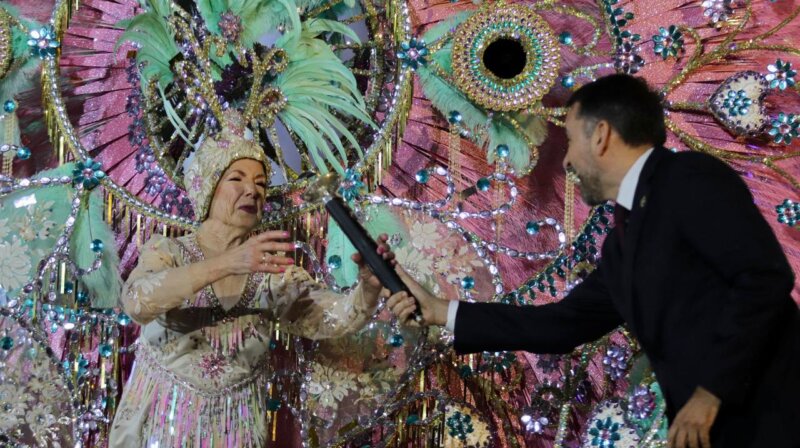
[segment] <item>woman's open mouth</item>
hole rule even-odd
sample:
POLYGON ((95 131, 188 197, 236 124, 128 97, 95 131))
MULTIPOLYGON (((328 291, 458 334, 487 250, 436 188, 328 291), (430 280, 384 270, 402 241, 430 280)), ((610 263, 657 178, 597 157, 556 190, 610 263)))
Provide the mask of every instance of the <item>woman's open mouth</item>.
POLYGON ((246 213, 253 214, 257 214, 257 210, 256 206, 252 205, 242 205, 244 206, 240 206, 239 209, 245 211, 246 213))

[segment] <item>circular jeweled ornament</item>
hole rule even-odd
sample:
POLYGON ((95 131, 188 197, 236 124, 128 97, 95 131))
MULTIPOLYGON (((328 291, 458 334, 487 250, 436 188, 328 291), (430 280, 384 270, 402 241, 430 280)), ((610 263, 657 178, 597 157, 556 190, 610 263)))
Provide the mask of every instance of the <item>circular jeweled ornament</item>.
POLYGON ((547 22, 528 8, 520 5, 492 5, 492 9, 485 9, 475 14, 456 29, 452 53, 455 84, 475 102, 490 110, 509 111, 518 110, 535 104, 549 91, 557 77, 560 58, 557 40, 547 22))

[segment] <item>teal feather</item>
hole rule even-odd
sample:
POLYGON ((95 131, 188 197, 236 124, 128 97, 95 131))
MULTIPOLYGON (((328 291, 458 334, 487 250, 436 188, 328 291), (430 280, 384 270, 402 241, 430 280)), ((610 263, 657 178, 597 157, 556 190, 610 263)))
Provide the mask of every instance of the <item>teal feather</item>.
POLYGON ((360 39, 353 29, 342 23, 332 20, 318 18, 314 18, 305 22, 304 27, 305 27, 304 31, 307 35, 315 37, 324 32, 330 32, 340 34, 348 38, 354 42, 360 43, 360 39))
POLYGON ((473 133, 482 126, 486 124, 488 116, 484 110, 478 107, 465 96, 461 91, 434 74, 431 70, 421 67, 417 71, 418 76, 425 95, 442 114, 446 116, 452 111, 458 111, 462 115, 463 121, 463 125, 473 133))
POLYGON ((278 24, 276 20, 276 9, 281 9, 276 5, 272 5, 272 1, 258 0, 199 0, 196 4, 201 15, 210 31, 216 34, 221 34, 219 27, 219 22, 221 15, 229 11, 240 19, 241 28, 240 41, 244 46, 249 47, 268 31, 275 28, 278 24))
POLYGON ((442 38, 454 28, 458 26, 474 14, 474 11, 465 11, 452 15, 452 16, 433 27, 423 35, 423 38, 426 43, 431 44, 442 38))
POLYGON ((448 73, 452 73, 452 42, 448 42, 438 51, 431 55, 431 57, 444 71, 448 73))
POLYGON ((310 122, 316 124, 315 128, 336 147, 342 159, 336 159, 336 157, 330 149, 329 145, 324 144, 317 150, 322 150, 326 158, 337 171, 343 172, 343 167, 347 165, 347 159, 345 151, 335 131, 330 126, 328 121, 321 115, 323 112, 328 113, 322 109, 318 109, 315 105, 308 103, 300 103, 294 105, 295 113, 303 117, 310 122))
POLYGON ((168 85, 173 79, 173 74, 170 68, 170 61, 180 52, 174 39, 174 34, 166 19, 170 13, 169 3, 162 0, 147 0, 148 12, 138 15, 132 19, 119 22, 118 26, 124 27, 125 31, 120 37, 115 46, 115 52, 125 41, 134 41, 142 46, 137 52, 137 62, 143 62, 142 77, 147 80, 156 79, 162 87, 168 85))
MULTIPOLYGON (((24 30, 17 27, 12 27, 11 31, 12 37, 12 58, 17 67, 6 74, 4 78, 0 79, 0 102, 15 98, 18 93, 32 88, 37 81, 36 72, 40 64, 40 59, 36 57, 32 57, 28 43, 29 36, 24 30)), ((2 8, 29 30, 38 29, 43 26, 39 23, 20 16, 18 10, 11 5, 7 4, 0 4, 0 8, 2 8)))
POLYGON ((305 145, 319 172, 326 173, 329 166, 341 174, 347 165, 346 152, 341 140, 343 138, 361 154, 361 150, 355 137, 332 112, 353 117, 375 128, 376 126, 366 112, 366 105, 352 73, 341 61, 326 42, 315 37, 324 32, 338 33, 357 39, 349 28, 335 22, 323 19, 310 20, 301 25, 296 8, 292 9, 290 0, 274 0, 285 6, 291 26, 275 45, 285 50, 289 58, 289 67, 276 78, 275 83, 287 99, 287 105, 277 116, 292 130, 305 145), (338 156, 330 149, 331 144, 337 150, 338 156))
POLYGON ((321 158, 320 152, 325 151, 329 162, 332 162, 335 167, 339 165, 335 158, 316 129, 314 124, 295 111, 295 106, 288 104, 281 113, 280 116, 286 126, 299 137, 306 147, 308 152, 311 156, 317 169, 323 174, 327 174, 328 170, 325 163, 325 160, 321 158))
POLYGON ((329 0, 313 0, 281 2, 277 0, 198 0, 196 4, 201 15, 210 31, 216 34, 221 34, 219 27, 219 22, 221 15, 229 11, 240 19, 242 32, 239 38, 242 45, 249 47, 263 35, 271 30, 275 29, 280 25, 292 24, 292 14, 291 10, 295 11, 299 10, 304 11, 315 8, 327 2, 329 0))
POLYGON ((506 144, 509 148, 508 162, 517 170, 522 170, 530 164, 530 150, 523 136, 509 123, 505 120, 495 117, 489 127, 489 142, 487 150, 487 159, 489 163, 494 163, 496 159, 496 147, 501 144, 506 144))
POLYGON ((116 250, 114 233, 103 220, 104 206, 103 196, 101 189, 96 189, 90 194, 88 212, 84 210, 78 216, 70 243, 73 256, 78 265, 84 268, 90 266, 94 260, 95 255, 91 248, 91 244, 94 239, 98 239, 103 242, 102 263, 99 269, 83 277, 83 283, 88 290, 92 306, 98 308, 112 308, 117 306, 122 284, 121 278, 119 274, 119 258, 116 250))
POLYGON ((162 86, 159 83, 158 89, 167 118, 172 124, 175 130, 182 139, 189 145, 193 145, 187 134, 191 134, 188 128, 169 100, 166 96, 162 86))

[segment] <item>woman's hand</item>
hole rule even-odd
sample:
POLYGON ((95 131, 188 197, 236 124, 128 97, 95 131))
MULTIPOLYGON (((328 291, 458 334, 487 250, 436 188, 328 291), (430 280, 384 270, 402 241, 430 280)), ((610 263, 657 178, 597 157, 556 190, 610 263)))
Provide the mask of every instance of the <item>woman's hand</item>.
POLYGON ((244 243, 225 252, 222 258, 229 275, 246 274, 256 272, 281 273, 285 271, 287 266, 294 264, 294 259, 276 255, 276 252, 289 252, 295 250, 294 244, 281 241, 289 237, 289 233, 285 231, 267 231, 251 237, 244 243))
MULTIPOLYGON (((371 300, 370 304, 376 303, 380 292, 383 286, 378 278, 374 274, 364 260, 360 253, 356 252, 351 258, 359 266, 359 280, 368 294, 368 298, 371 300)), ((395 256, 387 242, 389 237, 385 234, 381 234, 376 242, 378 243, 377 252, 382 256, 384 260, 388 260, 391 266, 395 266, 396 263, 395 256)))
MULTIPOLYGON (((410 326, 419 326, 420 324, 413 319, 409 319, 419 305, 422 316, 422 325, 437 325, 444 326, 447 321, 447 315, 449 304, 449 300, 441 299, 431 294, 399 266, 396 270, 404 284, 409 288, 411 295, 404 291, 391 295, 386 304, 393 314, 397 317, 400 322, 404 322, 410 326)), ((388 292, 384 290, 384 295, 388 292)))

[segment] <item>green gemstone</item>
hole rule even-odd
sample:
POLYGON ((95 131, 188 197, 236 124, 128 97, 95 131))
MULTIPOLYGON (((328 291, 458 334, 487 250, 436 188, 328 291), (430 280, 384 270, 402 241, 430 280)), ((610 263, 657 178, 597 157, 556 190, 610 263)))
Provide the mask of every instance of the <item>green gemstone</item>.
POLYGON ((499 157, 503 158, 508 157, 510 151, 508 146, 504 144, 501 144, 496 147, 496 153, 499 157))
POLYGON ((91 246, 90 247, 93 252, 98 253, 99 253, 103 251, 104 245, 102 241, 98 239, 96 239, 91 242, 91 246))
POLYGON ((328 258, 327 263, 330 269, 335 270, 333 269, 338 269, 341 267, 342 263, 341 257, 337 255, 333 255, 328 258))
POLYGON ((4 102, 3 108, 5 112, 10 113, 11 113, 15 111, 17 107, 17 103, 13 100, 8 100, 4 102))
POLYGON ((389 342, 390 345, 395 348, 400 347, 404 344, 404 337, 400 334, 395 334, 390 337, 389 342))
POLYGON ((3 336, 5 337, 0 338, 0 347, 4 350, 10 350, 14 347, 14 343, 13 339, 9 336, 3 336))

